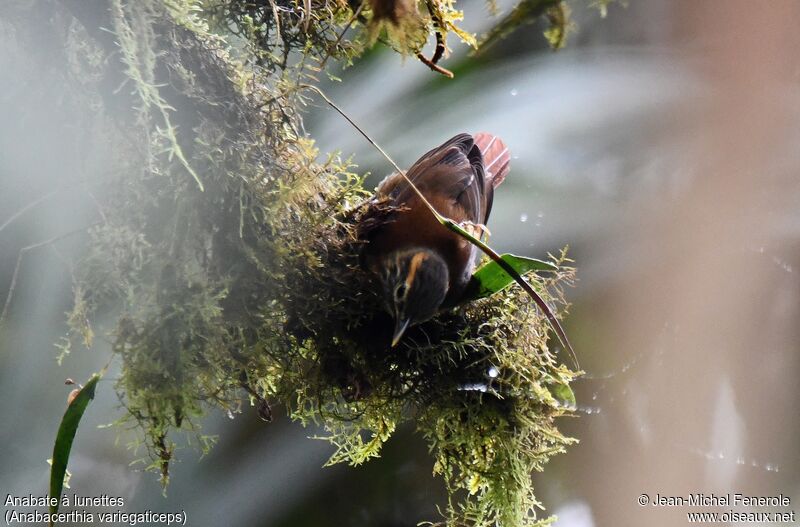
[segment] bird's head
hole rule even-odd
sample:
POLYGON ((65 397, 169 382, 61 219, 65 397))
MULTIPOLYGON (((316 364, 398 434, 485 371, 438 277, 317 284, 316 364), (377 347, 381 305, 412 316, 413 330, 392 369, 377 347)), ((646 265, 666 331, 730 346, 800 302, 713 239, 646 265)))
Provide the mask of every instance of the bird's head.
POLYGON ((381 276, 385 309, 395 318, 395 328, 391 346, 397 345, 407 327, 429 320, 436 314, 446 296, 449 285, 449 275, 447 266, 443 259, 428 249, 412 249, 390 253, 383 263, 381 276))

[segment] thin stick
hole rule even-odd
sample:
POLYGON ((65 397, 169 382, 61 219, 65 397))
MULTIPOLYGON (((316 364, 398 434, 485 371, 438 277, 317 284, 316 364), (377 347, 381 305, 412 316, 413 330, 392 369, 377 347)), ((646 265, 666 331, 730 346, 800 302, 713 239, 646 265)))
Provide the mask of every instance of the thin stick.
POLYGON ((576 367, 580 369, 579 363, 575 352, 562 326, 542 297, 534 290, 527 280, 514 270, 512 266, 507 262, 497 253, 479 239, 472 236, 452 220, 448 218, 443 218, 439 221, 452 231, 457 233, 466 238, 472 243, 478 247, 494 261, 526 291, 545 315, 558 337, 563 346, 567 349, 576 367))
POLYGON ((427 66, 432 70, 441 74, 449 78, 454 78, 453 72, 436 64, 436 63, 433 59, 429 59, 420 52, 416 55, 421 62, 427 66))
POLYGON ((431 60, 434 64, 438 64, 439 61, 443 56, 446 50, 446 46, 441 23, 437 21, 437 28, 435 34, 436 41, 436 45, 434 53, 431 60))
POLYGON ((364 0, 355 11, 350 19, 338 36, 337 39, 331 48, 329 48, 327 53, 320 65, 320 69, 324 69, 327 62, 342 40, 345 34, 349 29, 350 27, 360 14, 365 4, 366 0, 364 0))
POLYGON ((55 189, 38 198, 27 205, 15 213, 4 222, 0 227, 0 232, 29 210, 33 208, 39 204, 52 196, 57 193, 61 189, 55 189))
POLYGON ((447 48, 445 42, 443 24, 438 13, 430 0, 427 0, 426 6, 434 22, 435 30, 436 45, 432 57, 429 59, 422 54, 422 52, 417 53, 417 58, 431 69, 450 78, 454 77, 453 72, 438 65, 439 60, 442 58, 447 48))
POLYGON ((407 176, 406 174, 382 148, 364 132, 362 128, 358 125, 342 110, 318 88, 314 86, 303 84, 301 87, 310 89, 318 94, 334 109, 341 115, 374 147, 387 159, 396 171, 400 173, 418 197, 432 213, 440 223, 444 224, 445 218, 440 214, 407 176))
POLYGON ((1 324, 5 319, 15 292, 19 272, 24 255, 29 251, 45 246, 49 245, 73 235, 84 232, 90 228, 100 224, 102 222, 97 222, 88 226, 65 233, 46 240, 23 247, 19 252, 15 268, 12 277, 9 289, 0 318, 1 324))
POLYGON ((303 0, 304 8, 304 31, 307 35, 311 19, 311 0, 303 0))
POLYGON ((403 178, 440 224, 466 239, 486 254, 494 261, 526 291, 546 317, 561 343, 568 351, 576 367, 580 368, 576 355, 561 324, 543 299, 519 273, 496 252, 480 240, 469 233, 454 221, 440 214, 426 198, 406 174, 382 148, 358 125, 341 109, 317 87, 311 85, 303 84, 301 88, 310 89, 318 94, 335 110, 341 115, 374 147, 378 150, 403 178))
POLYGON ((270 0, 273 16, 275 21, 276 33, 277 41, 279 45, 284 46, 284 42, 281 35, 281 31, 280 18, 277 6, 274 1, 275 0, 270 0))

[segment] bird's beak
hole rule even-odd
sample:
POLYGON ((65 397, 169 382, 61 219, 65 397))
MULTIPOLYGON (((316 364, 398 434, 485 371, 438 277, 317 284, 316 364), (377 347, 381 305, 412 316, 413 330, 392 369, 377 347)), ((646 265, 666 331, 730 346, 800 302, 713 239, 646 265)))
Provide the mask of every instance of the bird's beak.
POLYGON ((410 319, 405 319, 405 320, 398 318, 395 325, 394 334, 391 345, 391 347, 395 347, 398 343, 404 333, 410 322, 410 319))

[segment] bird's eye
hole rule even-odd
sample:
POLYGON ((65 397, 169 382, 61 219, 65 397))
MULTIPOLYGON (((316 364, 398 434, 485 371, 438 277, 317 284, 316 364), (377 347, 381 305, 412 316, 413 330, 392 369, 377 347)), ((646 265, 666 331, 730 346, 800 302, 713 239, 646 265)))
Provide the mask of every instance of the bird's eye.
POLYGON ((407 287, 405 283, 401 283, 396 287, 395 292, 395 298, 397 301, 402 300, 404 299, 407 293, 407 287))

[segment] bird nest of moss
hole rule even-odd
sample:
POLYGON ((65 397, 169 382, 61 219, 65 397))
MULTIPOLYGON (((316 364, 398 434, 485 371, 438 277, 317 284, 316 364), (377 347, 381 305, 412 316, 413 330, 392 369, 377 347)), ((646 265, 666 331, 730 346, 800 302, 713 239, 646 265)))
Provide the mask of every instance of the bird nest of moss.
MULTIPOLYGON (((303 137, 298 109, 308 101, 299 72, 289 76, 285 60, 257 38, 279 39, 292 48, 294 36, 325 58, 347 19, 333 3, 328 10, 309 4, 270 3, 288 22, 278 30, 276 18, 259 26, 249 9, 267 9, 267 3, 215 2, 176 2, 109 0, 108 19, 91 19, 78 3, 63 0, 73 7, 56 12, 54 19, 71 15, 80 22, 57 34, 69 59, 64 74, 65 92, 95 120, 92 148, 105 148, 111 163, 101 180, 91 182, 97 199, 98 220, 89 230, 88 245, 75 271, 75 305, 69 316, 70 336, 60 346, 65 354, 79 341, 91 348, 96 332, 109 336, 119 368, 115 389, 126 411, 119 424, 136 424, 149 454, 150 465, 167 482, 179 430, 195 433, 204 449, 214 442, 200 431, 201 418, 211 409, 238 410, 249 403, 264 420, 271 419, 271 405, 283 403, 292 419, 322 425, 333 448, 330 463, 360 464, 378 455, 397 427, 410 420, 431 446, 433 471, 442 477, 451 496, 441 519, 449 525, 535 525, 549 521, 539 519, 530 474, 576 440, 561 435, 554 420, 570 412, 575 403, 569 384, 579 374, 562 363, 548 344, 549 321, 517 286, 444 312, 410 330, 397 348, 389 348, 392 326, 359 257, 365 243, 359 229, 379 208, 350 163, 333 154, 322 162, 312 142, 303 137), (243 49, 232 47, 211 30, 220 17, 238 27, 251 45, 262 46, 258 60, 241 60, 243 49)), ((543 299, 561 316, 567 307, 563 290, 575 277, 564 252, 553 259, 557 270, 527 276, 543 299)), ((33 18, 28 27, 31 35, 40 30, 33 18)), ((19 7, 19 21, 29 14, 28 7, 19 7)))
MULTIPOLYGON (((161 266, 148 294, 136 295, 125 309, 114 332, 115 348, 123 362, 117 391, 129 414, 143 429, 157 469, 165 476, 173 450, 169 432, 179 428, 195 430, 198 418, 211 406, 237 410, 247 400, 265 421, 270 419, 270 404, 284 403, 292 419, 323 426, 334 449, 329 462, 359 464, 377 456, 400 424, 411 420, 430 444, 435 472, 443 477, 452 496, 464 495, 449 505, 446 514, 451 524, 462 518, 473 525, 527 525, 536 519, 536 505, 529 474, 574 441, 559 433, 554 418, 569 413, 574 402, 568 385, 576 374, 560 362, 548 345, 548 322, 525 293, 515 287, 444 313, 410 330, 398 347, 390 348, 392 321, 384 314, 371 277, 359 265, 360 240, 357 225, 369 206, 355 202, 364 195, 359 178, 315 167, 303 185, 287 172, 287 193, 274 192, 273 184, 261 184, 242 214, 258 210, 269 213, 257 220, 243 220, 238 253, 201 235, 195 241, 209 261, 168 262, 161 266), (155 301, 145 306, 140 303, 146 295, 155 301)), ((94 258, 87 261, 85 280, 127 272, 107 265, 135 263, 135 254, 122 252, 115 263, 105 258, 120 241, 119 233, 100 228, 94 230, 94 258)), ((559 271, 531 278, 548 303, 565 307, 561 288, 572 280, 574 270, 558 257, 559 271)), ((173 241, 163 240, 156 244, 131 245, 132 250, 148 252, 173 241)), ((220 227, 207 216, 209 236, 220 227)), ((155 262, 165 255, 153 255, 138 260, 155 262)), ((185 208, 209 213, 205 204, 185 208)), ((235 229, 227 235, 236 240, 235 229)))

